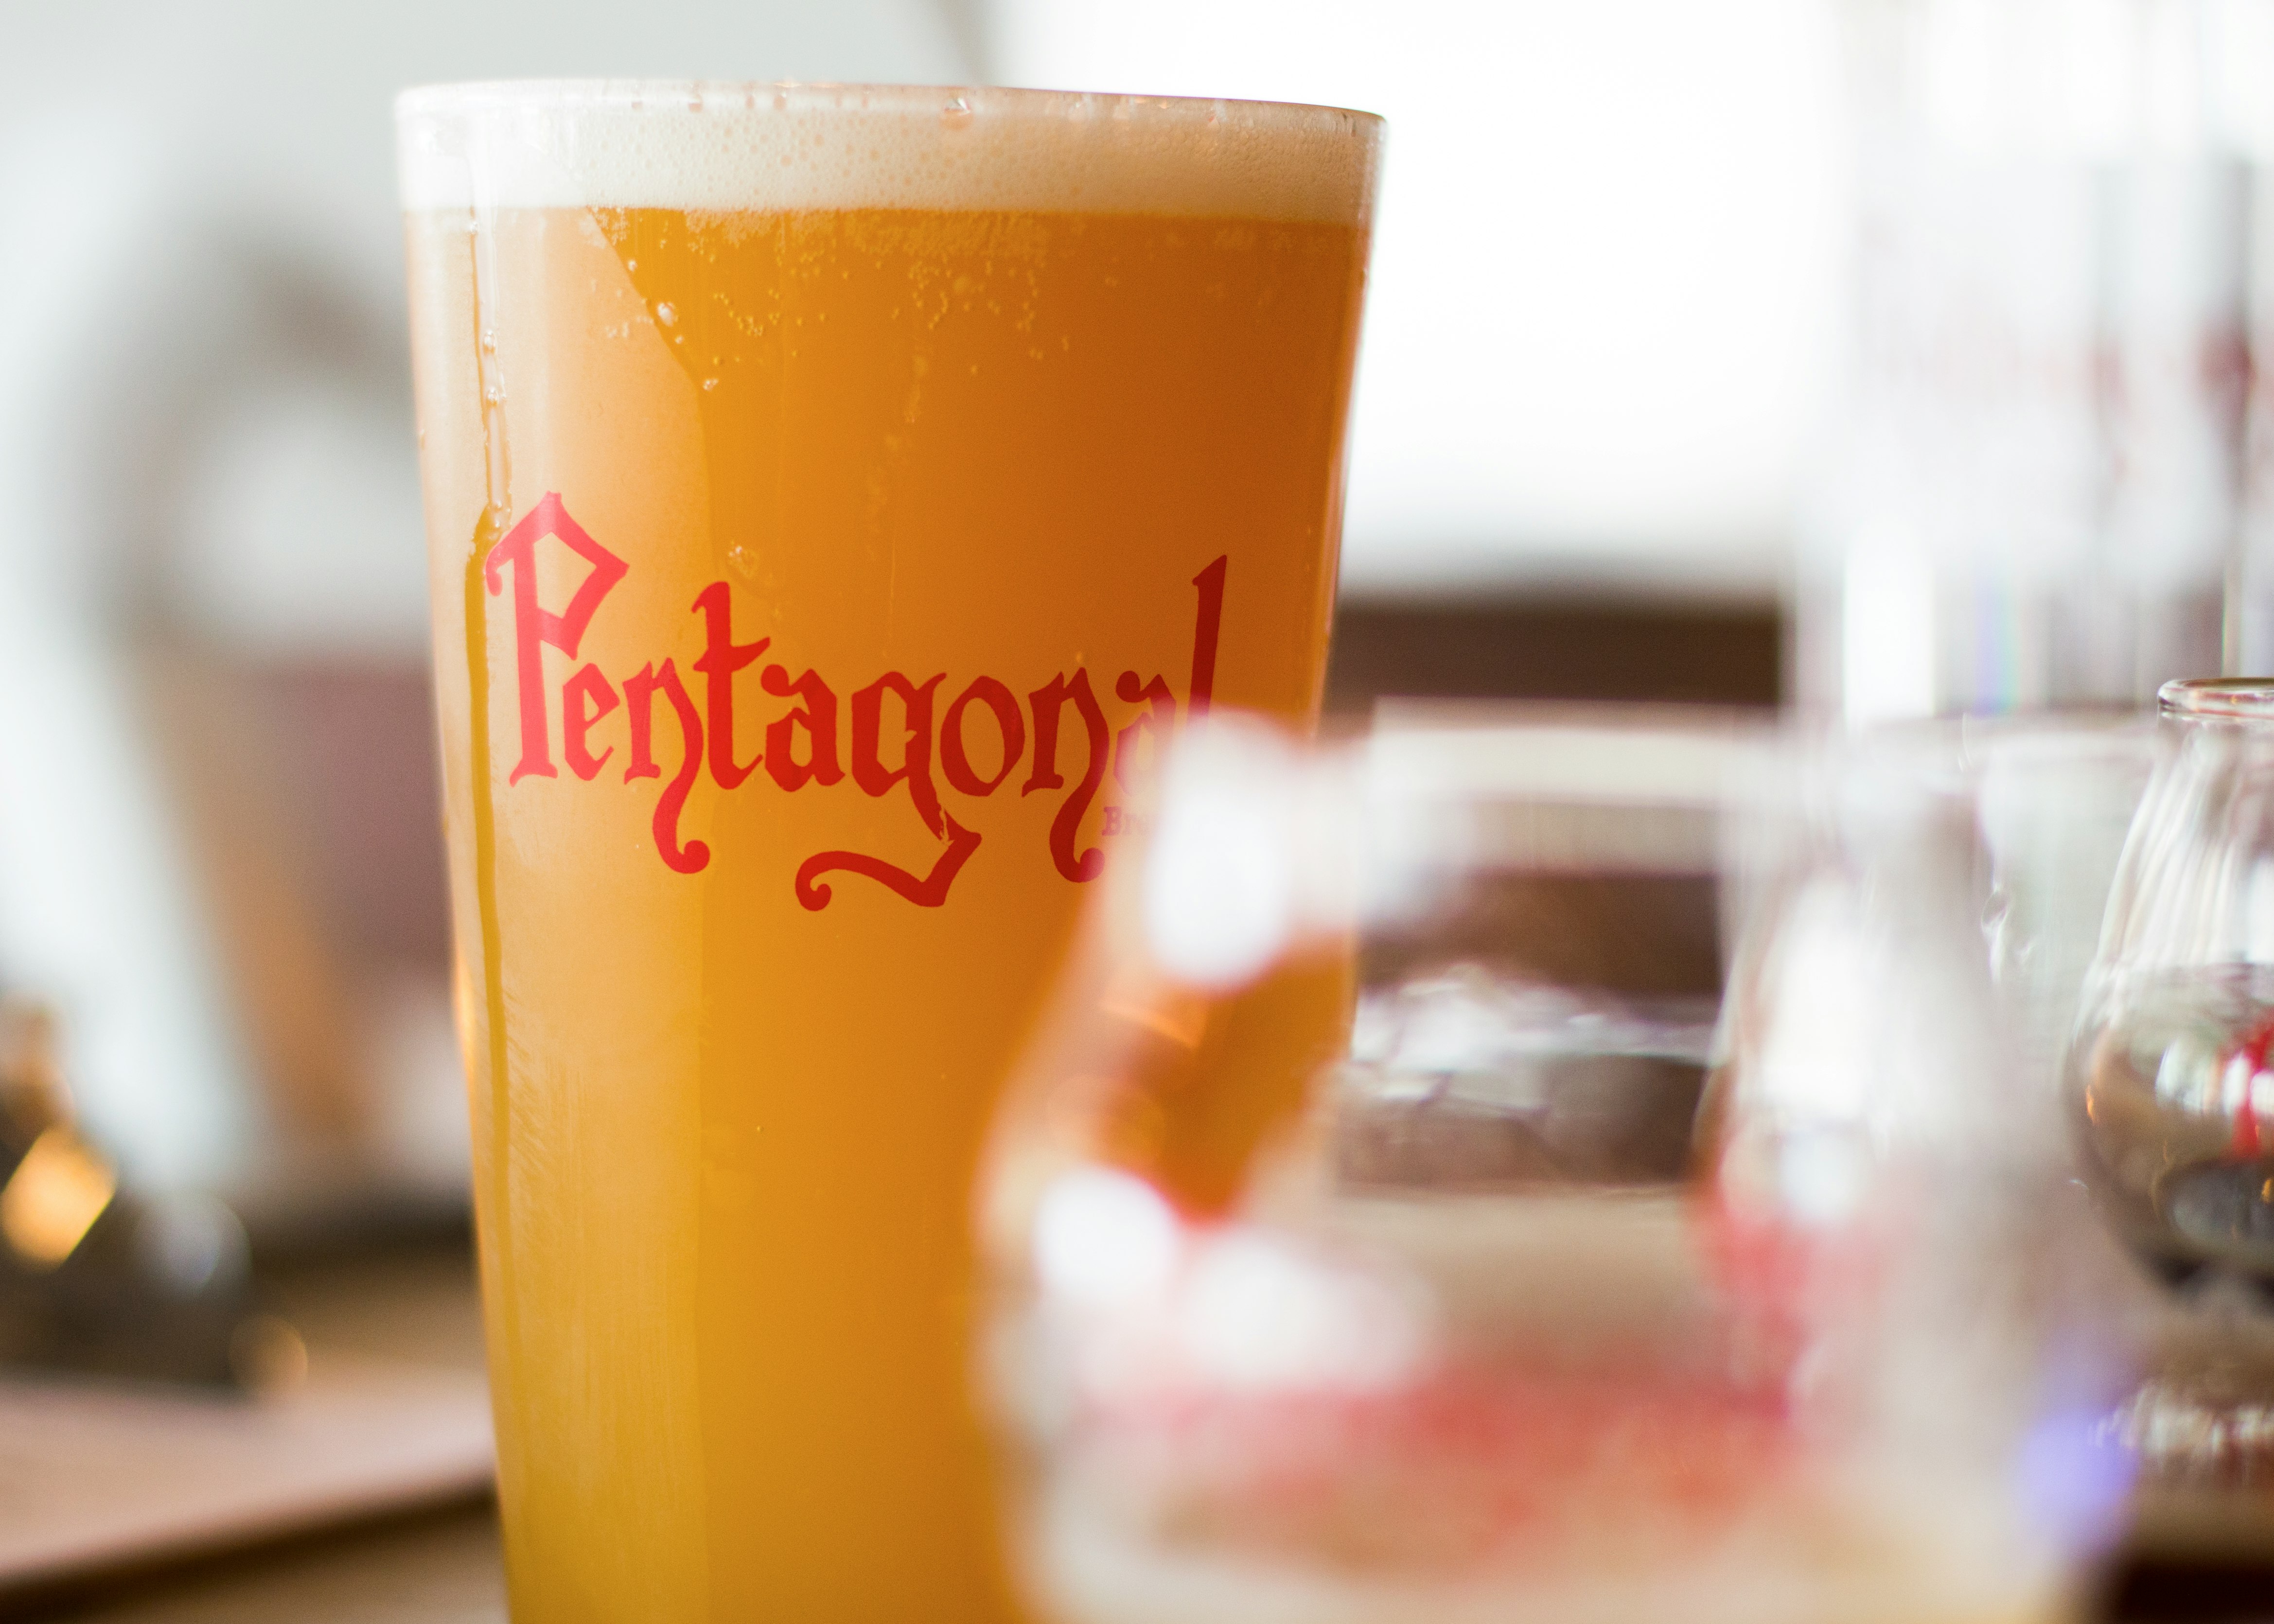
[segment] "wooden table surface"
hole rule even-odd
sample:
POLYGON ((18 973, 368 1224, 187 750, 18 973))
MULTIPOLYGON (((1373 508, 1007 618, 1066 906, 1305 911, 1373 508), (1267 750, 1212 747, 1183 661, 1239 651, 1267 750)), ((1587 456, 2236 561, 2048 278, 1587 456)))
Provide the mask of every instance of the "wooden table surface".
POLYGON ((507 1615, 494 1517, 486 1505, 462 1508, 133 1580, 53 1605, 28 1617, 100 1624, 505 1624, 507 1615))
MULTIPOLYGON (((12 1610, 0 1605, 0 1618, 99 1624, 507 1624, 494 1508, 480 1500, 147 1574, 124 1575, 12 1610)), ((285 1274, 275 1282, 282 1304, 312 1343, 373 1356, 417 1357, 478 1370, 481 1361, 479 1325, 471 1267, 463 1253, 432 1252, 285 1274)), ((2174 1624, 2274 1624, 2274 1567, 2230 1568, 2134 1562, 2112 1568, 2088 1618, 2112 1624, 2165 1620, 2174 1624)))
MULTIPOLYGON (((494 1515, 486 1505, 459 1508, 132 1582, 26 1616, 84 1624, 508 1624, 494 1515)), ((2266 1569, 2224 1574, 2197 1568, 2134 1568, 2111 1574, 2087 1624, 2274 1624, 2274 1580, 2266 1569)))
MULTIPOLYGON (((115 1576, 11 1607, 0 1602, 0 1618, 130 1624, 505 1624, 504 1590, 493 1510, 485 1497, 381 1522, 140 1574, 115 1576)), ((306 1336, 312 1359, 329 1354, 405 1361, 478 1373, 483 1364, 478 1305, 471 1259, 464 1247, 446 1245, 263 1272, 276 1305, 306 1336)))

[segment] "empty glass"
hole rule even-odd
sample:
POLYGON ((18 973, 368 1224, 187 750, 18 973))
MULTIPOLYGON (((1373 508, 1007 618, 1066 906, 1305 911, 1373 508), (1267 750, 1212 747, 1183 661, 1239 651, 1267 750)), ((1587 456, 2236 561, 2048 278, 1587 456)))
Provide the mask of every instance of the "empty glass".
POLYGON ((2048 1205, 2051 1101, 2015 1083, 1982 947, 1970 807, 1837 772, 1782 777, 1743 801, 1748 903, 1725 1008, 1714 919, 1731 781, 1761 754, 1755 741, 1696 732, 1642 739, 1585 726, 1444 735, 1398 731, 1344 751, 1311 752, 1235 723, 1187 735, 1169 766, 1148 839, 1102 883, 1082 955, 1000 1119, 981 1213, 994 1289, 983 1368, 1005 1440, 1020 1573, 1038 1612, 1058 1624, 1412 1620, 1999 1620, 2049 1617, 2062 1605, 2071 1558, 2109 1529, 2128 1469, 2101 1428, 2109 1372, 2070 1302, 2075 1234, 2048 1205))

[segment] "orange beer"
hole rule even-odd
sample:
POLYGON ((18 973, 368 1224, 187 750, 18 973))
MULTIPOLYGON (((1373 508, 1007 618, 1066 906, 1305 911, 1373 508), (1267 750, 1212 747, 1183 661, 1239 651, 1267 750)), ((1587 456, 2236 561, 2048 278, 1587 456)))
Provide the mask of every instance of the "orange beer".
MULTIPOLYGON (((1365 268, 1378 122, 1329 109, 998 92, 570 85, 414 91, 399 106, 445 791, 507 1561, 518 1620, 957 1620, 1014 1615, 971 1386, 972 1181, 990 1107, 1160 748, 1211 703, 1310 722, 1319 703, 1335 575, 1344 432, 1365 268)), ((1336 1018, 1325 1000, 1287 1034, 1299 1048, 1336 1018)))

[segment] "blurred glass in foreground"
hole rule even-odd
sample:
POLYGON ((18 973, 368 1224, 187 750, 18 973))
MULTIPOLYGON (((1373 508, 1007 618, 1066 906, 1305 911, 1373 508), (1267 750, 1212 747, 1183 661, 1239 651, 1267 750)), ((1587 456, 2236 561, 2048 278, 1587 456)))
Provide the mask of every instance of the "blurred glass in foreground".
POLYGON ((986 1371, 1006 1435, 1022 1574, 1042 1613, 1065 1624, 1226 1620, 2035 1620, 2060 1613, 2076 1560, 2112 1531, 2130 1471, 2101 1422, 2119 1374, 2074 1299, 2096 1279, 2097 1226, 2063 1222, 2051 1098, 2016 1077, 1983 951, 1970 804, 1852 771, 1766 774, 1741 823, 1756 838, 1731 985, 1715 1031, 1718 954, 1695 959, 1675 880, 1712 905, 1731 789, 1761 753, 1743 738, 1693 739, 1687 784, 1668 754, 1580 728, 1432 740, 1393 733, 1345 753, 1304 753, 1250 725, 1193 732, 1170 766, 1144 856, 1112 871, 1089 919, 1084 951, 1000 1121, 981 1215, 995 1281, 986 1371), (1323 1046, 1315 1011, 1356 985, 1349 1051, 1323 1046))
MULTIPOLYGON (((2053 1093, 2127 837, 2157 754, 2154 717, 2124 707, 2080 707, 1992 716, 1957 716, 1876 726, 1848 737, 1839 748, 1845 773, 1908 798, 1927 797, 1963 825, 1970 812, 1974 851, 1969 878, 1978 917, 1967 945, 1984 964, 2007 1030, 2017 1087, 2053 1093)), ((1789 821, 1770 817, 1736 848, 1737 879, 1751 884, 1785 860, 1789 821)))

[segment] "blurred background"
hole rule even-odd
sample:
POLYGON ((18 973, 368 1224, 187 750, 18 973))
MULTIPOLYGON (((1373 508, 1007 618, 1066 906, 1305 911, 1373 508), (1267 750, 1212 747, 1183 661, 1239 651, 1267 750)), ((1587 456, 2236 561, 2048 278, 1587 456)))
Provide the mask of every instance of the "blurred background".
POLYGON ((2161 678, 2266 661, 2252 564, 2265 433, 2254 358, 2274 297, 2264 152, 2274 143, 2274 9, 2258 0, 1601 0, 1585 7, 1483 0, 878 0, 351 6, 4 2, 0 28, 0 975, 61 1009, 86 1116, 142 1180, 227 1190, 272 1230, 455 1211, 463 1178, 423 667, 425 604, 388 127, 392 92, 423 79, 596 72, 1018 84, 1340 102, 1386 114, 1392 127, 1358 399, 1332 708, 1361 715, 1382 695, 1790 704, 1845 719, 2146 697, 2161 678))
POLYGON ((2263 0, 762 0, 625 6, 405 1, 385 7, 4 0, 0 28, 0 975, 61 1008, 87 1117, 143 1180, 230 1190, 270 1229, 455 1209, 463 1158, 443 989, 444 924, 422 671, 425 614, 388 109, 395 89, 423 79, 597 72, 1017 84, 1339 102, 1384 113, 1392 125, 1358 397, 1332 709, 1360 716, 1382 695, 1786 704, 1837 720, 2146 698, 2162 678, 2268 663, 2274 612, 2256 570, 2268 424, 2255 357, 2274 311, 2274 9, 2263 0))
POLYGON ((464 1114, 448 1008, 446 926, 426 692, 425 582, 388 107, 395 89, 428 79, 590 74, 1003 84, 1335 102, 1385 114, 1391 127, 1357 403, 1331 710, 1358 718, 1390 698, 1646 702, 1798 711, 1834 726, 1946 712, 2143 703, 2164 678, 2274 665, 2264 350, 2274 329, 2274 0, 414 0, 314 6, 266 0, 0 0, 0 984, 54 1008, 81 1119, 137 1188, 223 1194, 266 1256, 301 1256, 378 1237, 463 1235, 464 1114))
POLYGON ((1381 694, 1695 700, 1769 706, 1784 696, 1796 542, 1842 328, 1841 13, 1821 0, 1612 0, 1594 5, 1259 0, 779 0, 760 4, 290 6, 263 0, 169 5, 5 2, 0 87, 0 975, 60 1008, 86 1119, 141 1180, 225 1189, 269 1232, 454 1211, 463 1176, 463 1132, 444 993, 445 932, 423 671, 425 607, 389 130, 393 91, 424 79, 595 72, 1021 84, 1329 102, 1382 111, 1393 126, 1359 398, 1334 707, 1361 714, 1381 694))

